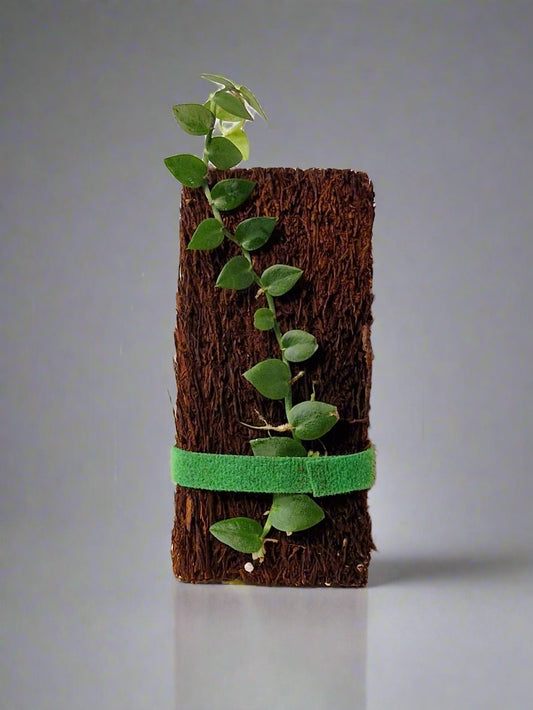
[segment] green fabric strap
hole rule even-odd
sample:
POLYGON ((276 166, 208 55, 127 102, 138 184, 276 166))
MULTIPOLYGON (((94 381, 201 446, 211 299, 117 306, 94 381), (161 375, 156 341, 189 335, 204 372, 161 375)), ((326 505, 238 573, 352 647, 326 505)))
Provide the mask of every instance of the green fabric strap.
POLYGON ((371 447, 359 453, 346 455, 311 457, 268 457, 202 453, 192 452, 173 447, 171 454, 171 472, 173 482, 186 487, 223 491, 279 493, 311 493, 315 496, 325 496, 372 488, 375 478, 375 448, 371 447))

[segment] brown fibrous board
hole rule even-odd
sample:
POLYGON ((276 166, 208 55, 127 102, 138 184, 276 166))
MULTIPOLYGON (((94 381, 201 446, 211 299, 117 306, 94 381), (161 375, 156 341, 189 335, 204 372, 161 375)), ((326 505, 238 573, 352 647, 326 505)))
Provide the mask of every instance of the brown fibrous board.
MULTIPOLYGON (((251 197, 235 211, 224 213, 225 224, 231 231, 245 218, 270 215, 279 221, 267 246, 253 253, 254 266, 259 273, 276 262, 301 267, 303 275, 295 288, 275 302, 282 331, 297 328, 314 333, 320 346, 315 356, 292 371, 306 370, 293 387, 294 403, 309 398, 314 388, 317 399, 336 405, 341 419, 322 441, 329 455, 360 452, 368 447, 372 354, 370 339, 372 294, 372 231, 374 215, 374 188, 366 173, 332 169, 255 168, 209 172, 210 184, 229 177, 249 178, 257 183, 251 197)), ((255 287, 240 292, 215 288, 215 281, 225 262, 240 251, 229 240, 213 251, 186 250, 197 224, 212 214, 202 189, 183 188, 181 202, 179 275, 178 279, 175 370, 177 389, 175 413, 177 447, 198 452, 252 455, 248 440, 258 435, 241 424, 284 423, 284 403, 264 399, 241 374, 262 359, 279 356, 273 333, 257 331, 252 324, 254 309, 267 305, 255 287)), ((251 558, 219 542, 209 533, 210 524, 229 517, 248 516, 262 522, 271 502, 271 495, 210 491, 175 486, 175 514, 171 551, 173 569, 177 579, 197 583, 224 583, 240 581, 255 585, 365 587, 373 544, 366 490, 317 499, 325 512, 325 519, 315 527, 289 536, 272 530, 263 563, 255 562, 251 574, 243 568, 251 558)))

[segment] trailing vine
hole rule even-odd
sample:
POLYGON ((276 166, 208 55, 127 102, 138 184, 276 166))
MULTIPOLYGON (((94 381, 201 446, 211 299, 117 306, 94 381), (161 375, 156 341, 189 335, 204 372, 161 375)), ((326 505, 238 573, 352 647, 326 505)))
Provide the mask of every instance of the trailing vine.
MULTIPOLYGON (((195 250, 209 250, 217 248, 226 238, 235 244, 239 252, 226 262, 214 285, 219 288, 241 290, 255 286, 264 303, 253 314, 254 327, 259 331, 272 332, 279 351, 277 355, 257 363, 242 375, 264 398, 284 401, 286 421, 279 424, 244 425, 251 429, 265 431, 268 435, 249 440, 253 455, 267 457, 303 457, 319 455, 301 443, 318 440, 333 428, 339 417, 336 406, 315 399, 314 391, 310 399, 294 404, 292 386, 303 374, 303 370, 293 375, 292 364, 308 361, 318 349, 318 343, 312 334, 300 329, 283 331, 277 315, 275 299, 288 293, 302 277, 302 270, 292 265, 276 264, 262 271, 257 269, 254 253, 266 245, 277 223, 277 217, 261 216, 244 219, 232 233, 224 224, 223 213, 236 209, 246 201, 255 187, 255 181, 236 178, 223 179, 210 188, 207 178, 210 165, 222 170, 230 169, 249 157, 249 143, 244 126, 257 115, 266 118, 260 103, 250 90, 220 75, 202 74, 203 78, 217 85, 204 104, 189 103, 173 106, 173 112, 179 126, 188 134, 205 137, 202 157, 186 153, 166 158, 164 162, 171 174, 183 185, 203 191, 212 213, 197 226, 187 248, 195 250)), ((323 509, 307 494, 275 494, 264 525, 250 518, 237 517, 215 522, 209 530, 219 540, 240 552, 251 554, 253 559, 262 561, 265 555, 265 543, 278 541, 267 537, 272 529, 290 534, 310 528, 324 520, 323 509)), ((247 562, 245 569, 252 573, 254 564, 247 562)))

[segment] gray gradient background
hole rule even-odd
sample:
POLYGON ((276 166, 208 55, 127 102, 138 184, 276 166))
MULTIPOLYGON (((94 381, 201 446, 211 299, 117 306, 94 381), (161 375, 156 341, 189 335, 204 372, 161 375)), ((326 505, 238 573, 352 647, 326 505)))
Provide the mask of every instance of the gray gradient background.
POLYGON ((532 74, 533 3, 526 1, 303 2, 7 0, 3 3, 2 290, 2 428, 2 621, 4 643, 0 705, 11 710, 178 708, 182 710, 367 708, 372 710, 525 709, 531 701, 533 439, 532 434, 532 74), (167 465, 174 431, 167 391, 173 392, 172 358, 177 249, 178 186, 163 168, 163 157, 198 146, 175 126, 170 109, 175 102, 203 99, 209 86, 196 77, 201 71, 222 72, 251 87, 262 100, 271 122, 251 126, 252 165, 350 168, 368 171, 376 188, 374 371, 371 434, 378 448, 378 482, 370 497, 377 547, 369 590, 270 590, 180 585, 172 578, 168 551, 174 501, 167 465))

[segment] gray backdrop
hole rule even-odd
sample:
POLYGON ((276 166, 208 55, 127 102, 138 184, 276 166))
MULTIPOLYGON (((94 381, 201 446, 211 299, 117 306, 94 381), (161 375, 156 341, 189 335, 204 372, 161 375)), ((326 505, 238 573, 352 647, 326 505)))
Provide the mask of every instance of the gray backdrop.
POLYGON ((2 608, 5 644, 1 706, 12 709, 175 708, 392 709, 525 708, 530 700, 532 500, 532 164, 532 68, 533 5, 530 0, 366 2, 269 1, 7 0, 3 3, 2 350, 2 608), (178 186, 161 164, 165 156, 197 149, 200 142, 181 133, 172 118, 171 104, 204 99, 210 86, 197 77, 202 72, 221 72, 254 89, 271 119, 251 126, 251 165, 350 168, 368 171, 376 187, 374 369, 371 434, 378 448, 378 481, 370 497, 377 547, 369 590, 264 590, 179 585, 172 577, 168 550, 174 503, 167 462, 174 435, 171 412, 174 304, 177 258, 178 186))

